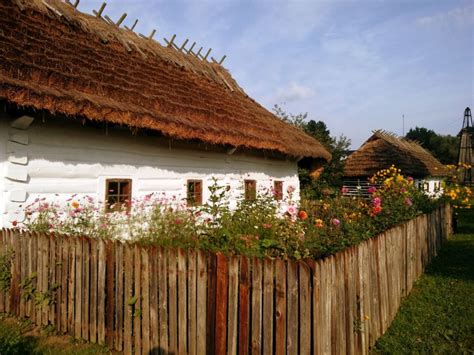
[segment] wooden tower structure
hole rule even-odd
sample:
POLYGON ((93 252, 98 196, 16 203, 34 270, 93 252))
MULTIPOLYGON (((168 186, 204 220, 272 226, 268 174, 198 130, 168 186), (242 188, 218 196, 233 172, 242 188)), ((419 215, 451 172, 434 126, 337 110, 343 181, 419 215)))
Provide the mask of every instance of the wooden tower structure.
POLYGON ((469 107, 467 107, 464 112, 464 116, 462 129, 459 133, 460 138, 460 142, 458 158, 458 164, 466 164, 471 167, 464 169, 463 175, 461 180, 463 184, 472 186, 473 182, 472 167, 474 163, 473 159, 474 155, 473 151, 474 149, 474 128, 471 111, 469 107))

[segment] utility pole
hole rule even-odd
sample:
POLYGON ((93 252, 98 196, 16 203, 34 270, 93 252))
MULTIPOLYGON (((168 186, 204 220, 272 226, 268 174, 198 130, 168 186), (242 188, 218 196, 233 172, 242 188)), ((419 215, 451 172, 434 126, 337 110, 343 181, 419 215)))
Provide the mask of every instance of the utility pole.
POLYGON ((403 113, 402 115, 402 135, 404 138, 405 134, 405 118, 403 113))

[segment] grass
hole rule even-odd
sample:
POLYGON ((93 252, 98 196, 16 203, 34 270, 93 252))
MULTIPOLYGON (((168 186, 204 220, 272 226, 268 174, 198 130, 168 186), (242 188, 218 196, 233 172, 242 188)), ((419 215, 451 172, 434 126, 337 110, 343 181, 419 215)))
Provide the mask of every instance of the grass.
POLYGON ((403 301, 400 309, 393 323, 385 335, 379 339, 371 353, 374 354, 474 354, 474 210, 459 210, 458 215, 458 232, 443 246, 439 255, 428 268, 425 274, 418 280, 409 296, 403 301))
POLYGON ((93 355, 110 353, 106 348, 96 345, 87 344, 68 336, 60 336, 54 335, 53 329, 47 327, 42 329, 37 327, 33 327, 29 321, 2 317, 0 320, 0 355, 32 354, 55 355, 77 354, 78 355, 93 355))

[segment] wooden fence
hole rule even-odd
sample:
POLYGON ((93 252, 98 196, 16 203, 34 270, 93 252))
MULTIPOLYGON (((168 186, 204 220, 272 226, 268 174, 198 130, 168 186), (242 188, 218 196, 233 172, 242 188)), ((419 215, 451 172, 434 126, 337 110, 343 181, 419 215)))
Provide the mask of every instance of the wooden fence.
POLYGON ((300 262, 208 254, 193 250, 167 250, 159 248, 134 246, 114 241, 60 237, 3 229, 0 235, 0 250, 5 253, 13 249, 9 292, 0 293, 0 311, 27 318, 39 325, 52 324, 59 333, 67 334, 129 354, 171 353, 210 354, 216 353, 289 354, 354 354, 365 353, 388 328, 399 307, 401 299, 409 293, 415 281, 438 251, 451 228, 449 205, 417 218, 353 247, 322 260, 308 260, 300 262))

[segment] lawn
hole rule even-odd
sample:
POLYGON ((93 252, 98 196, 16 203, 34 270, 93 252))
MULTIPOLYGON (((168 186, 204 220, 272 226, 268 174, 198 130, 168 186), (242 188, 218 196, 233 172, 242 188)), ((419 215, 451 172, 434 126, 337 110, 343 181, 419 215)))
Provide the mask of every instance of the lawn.
POLYGON ((458 232, 443 246, 439 255, 428 268, 426 272, 416 284, 411 293, 402 303, 400 310, 388 331, 377 343, 372 351, 373 354, 423 353, 428 354, 474 354, 474 210, 460 210, 458 217, 458 232))
POLYGON ((42 329, 38 327, 33 327, 29 321, 10 318, 0 317, 0 355, 32 354, 53 355, 64 355, 68 354, 85 355, 91 355, 106 354, 110 353, 106 348, 96 345, 87 344, 68 336, 60 336, 54 335, 54 330, 47 327, 42 329))

